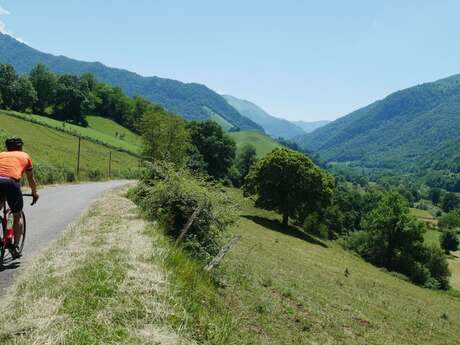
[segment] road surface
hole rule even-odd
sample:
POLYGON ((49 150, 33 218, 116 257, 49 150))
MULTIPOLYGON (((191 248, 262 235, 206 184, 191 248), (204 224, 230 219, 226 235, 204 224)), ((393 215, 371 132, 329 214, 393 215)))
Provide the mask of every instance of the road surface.
POLYGON ((40 199, 36 205, 32 207, 30 205, 31 198, 25 198, 25 210, 27 221, 27 234, 23 257, 13 262, 6 262, 4 267, 0 271, 0 296, 4 295, 6 288, 11 285, 14 280, 14 276, 27 265, 27 260, 39 251, 43 249, 52 241, 58 238, 64 229, 70 224, 77 220, 82 213, 89 205, 93 201, 103 192, 129 183, 129 181, 108 181, 73 185, 55 186, 43 188, 39 191, 40 199))

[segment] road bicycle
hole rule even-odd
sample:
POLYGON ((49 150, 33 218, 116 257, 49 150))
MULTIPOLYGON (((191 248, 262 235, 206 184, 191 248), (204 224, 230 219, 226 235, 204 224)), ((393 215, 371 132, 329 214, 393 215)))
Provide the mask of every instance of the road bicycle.
MULTIPOLYGON (((11 249, 13 244, 14 239, 13 220, 13 214, 7 206, 6 200, 2 200, 0 205, 3 211, 0 217, 1 219, 2 231, 0 239, 0 267, 3 266, 4 261, 7 250, 11 253, 11 249)), ((21 222, 23 229, 22 235, 17 246, 18 253, 22 254, 25 242, 26 234, 26 217, 24 211, 21 214, 21 222)), ((23 194, 24 197, 33 197, 32 194, 23 194)))

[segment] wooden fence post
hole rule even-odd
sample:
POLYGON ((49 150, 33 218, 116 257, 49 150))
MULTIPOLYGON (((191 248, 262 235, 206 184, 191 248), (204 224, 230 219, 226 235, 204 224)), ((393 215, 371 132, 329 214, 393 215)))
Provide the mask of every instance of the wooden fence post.
POLYGON ((81 146, 81 137, 78 137, 78 143, 77 160, 77 168, 76 170, 77 180, 79 179, 80 169, 80 162, 81 146))
POLYGON ((219 264, 219 263, 228 252, 238 243, 241 238, 242 237, 238 235, 228 242, 214 258, 213 258, 209 264, 205 266, 204 270, 208 272, 212 270, 213 268, 219 264))
POLYGON ((189 219, 184 228, 181 232, 179 236, 176 241, 176 245, 178 245, 184 238, 185 237, 194 221, 201 211, 201 206, 200 206, 196 208, 192 215, 189 219))

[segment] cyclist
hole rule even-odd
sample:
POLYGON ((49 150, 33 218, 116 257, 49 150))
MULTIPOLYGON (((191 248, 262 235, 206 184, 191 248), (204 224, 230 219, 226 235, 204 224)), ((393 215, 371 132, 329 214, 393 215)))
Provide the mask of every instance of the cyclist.
POLYGON ((37 191, 37 185, 34 177, 32 161, 31 157, 26 153, 22 151, 24 144, 22 138, 10 138, 5 141, 7 152, 0 152, 0 196, 2 200, 6 200, 13 214, 14 243, 11 246, 10 250, 13 258, 18 258, 19 254, 17 245, 22 235, 22 230, 21 217, 23 206, 23 198, 21 190, 20 181, 25 172, 29 185, 32 191, 33 199, 32 206, 36 203, 39 198, 37 191))

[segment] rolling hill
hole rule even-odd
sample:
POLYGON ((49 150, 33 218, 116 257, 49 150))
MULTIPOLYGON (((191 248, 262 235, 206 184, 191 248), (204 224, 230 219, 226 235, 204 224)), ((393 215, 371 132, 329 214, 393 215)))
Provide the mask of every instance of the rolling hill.
POLYGON ((299 136, 306 133, 301 128, 286 120, 272 116, 255 104, 229 95, 225 95, 223 96, 229 104, 233 107, 241 114, 263 127, 266 133, 275 138, 281 137, 287 139, 291 139, 297 136, 299 136))
POLYGON ((19 73, 27 73, 37 64, 41 63, 47 66, 56 73, 78 75, 89 73, 94 74, 99 81, 120 87, 126 93, 131 96, 142 96, 165 107, 170 111, 181 115, 190 120, 202 120, 210 118, 212 114, 219 116, 227 121, 232 125, 241 129, 257 130, 263 132, 262 127, 242 115, 226 102, 224 98, 204 85, 193 83, 184 83, 174 80, 156 77, 144 77, 125 70, 108 67, 98 62, 85 62, 72 59, 62 56, 56 56, 38 51, 16 40, 10 36, 0 33, 0 63, 12 64, 19 73))
POLYGON ((458 158, 460 151, 460 86, 460 75, 456 75, 431 83, 427 83, 396 92, 381 100, 371 104, 339 119, 296 140, 302 147, 320 154, 321 158, 328 162, 354 163, 363 167, 415 171, 421 167, 421 162, 429 161, 428 157, 437 157, 438 162, 429 162, 430 168, 434 168, 444 160, 458 164, 458 158))

